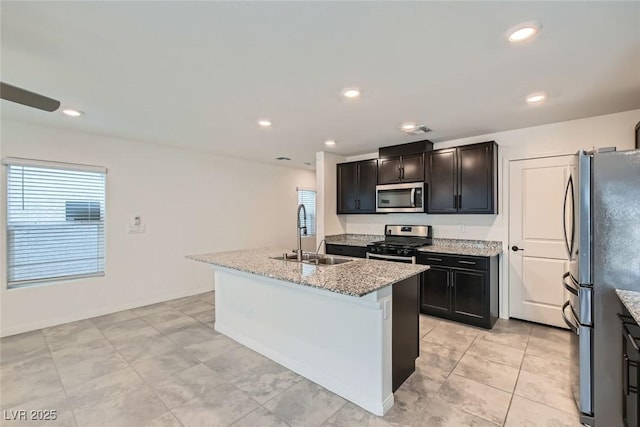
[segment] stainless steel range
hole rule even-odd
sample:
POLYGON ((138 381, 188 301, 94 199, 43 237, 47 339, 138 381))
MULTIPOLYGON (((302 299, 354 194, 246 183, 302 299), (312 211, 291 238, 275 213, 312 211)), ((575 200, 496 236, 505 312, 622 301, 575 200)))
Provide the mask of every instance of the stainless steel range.
POLYGON ((377 259, 416 264, 417 249, 423 246, 432 245, 432 226, 426 225, 385 225, 385 240, 370 243, 367 247, 366 259, 377 259))

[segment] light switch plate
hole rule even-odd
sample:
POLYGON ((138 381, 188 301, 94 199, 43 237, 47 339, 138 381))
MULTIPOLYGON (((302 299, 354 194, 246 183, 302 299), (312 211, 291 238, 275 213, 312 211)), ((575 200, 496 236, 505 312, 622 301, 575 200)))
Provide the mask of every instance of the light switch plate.
POLYGON ((141 234, 146 232, 146 228, 144 224, 140 224, 142 225, 129 225, 128 228, 128 233, 131 234, 141 234))

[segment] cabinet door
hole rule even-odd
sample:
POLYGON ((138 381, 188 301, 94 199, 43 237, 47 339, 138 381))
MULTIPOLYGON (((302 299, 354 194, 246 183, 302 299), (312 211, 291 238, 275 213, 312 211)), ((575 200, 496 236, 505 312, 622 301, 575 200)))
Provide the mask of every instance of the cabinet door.
POLYGON ((459 165, 459 188, 458 213, 494 213, 494 168, 493 155, 494 147, 493 143, 486 143, 467 146, 458 147, 459 165))
POLYGON ((428 180, 427 189, 428 199, 426 213, 457 213, 457 159, 456 148, 433 151, 427 153, 428 161, 428 180))
POLYGON ((402 162, 401 167, 402 169, 401 178, 403 182, 419 182, 424 181, 424 154, 420 153, 414 155, 402 156, 402 162))
POLYGON ((377 173, 377 160, 371 160, 358 162, 358 209, 359 213, 376 213, 376 195, 377 173))
POLYGON ((357 162, 351 163, 337 164, 337 214, 351 213, 355 213, 357 208, 357 191, 358 187, 357 182, 357 162))
POLYGON ((455 314, 480 320, 488 318, 488 306, 486 297, 487 293, 487 274, 483 272, 468 270, 462 270, 452 269, 452 285, 451 289, 452 293, 452 312, 455 314))
POLYGON ((448 313, 450 310, 450 269, 431 265, 430 269, 423 273, 422 278, 421 301, 420 303, 422 311, 436 313, 448 313))
POLYGON ((377 184, 386 184, 397 183, 401 182, 401 161, 399 156, 394 158, 386 158, 378 160, 378 175, 377 184))

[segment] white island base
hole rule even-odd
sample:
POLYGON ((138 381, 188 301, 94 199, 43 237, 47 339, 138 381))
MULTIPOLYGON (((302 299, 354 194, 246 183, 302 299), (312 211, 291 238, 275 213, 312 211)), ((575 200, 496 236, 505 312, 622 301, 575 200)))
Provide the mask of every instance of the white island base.
MULTIPOLYGON (((392 389, 392 284, 360 297, 355 297, 230 269, 215 266, 215 306, 216 314, 215 329, 220 332, 376 415, 382 415, 395 404, 392 389)), ((314 268, 327 267, 303 266, 314 268)))

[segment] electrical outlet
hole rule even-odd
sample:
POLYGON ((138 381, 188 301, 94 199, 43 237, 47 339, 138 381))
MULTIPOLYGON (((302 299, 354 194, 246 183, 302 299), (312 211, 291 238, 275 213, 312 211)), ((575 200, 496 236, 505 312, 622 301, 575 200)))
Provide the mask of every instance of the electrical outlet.
POLYGON ((384 303, 383 310, 384 314, 383 312, 384 319, 388 319, 390 317, 391 311, 391 300, 385 300, 384 303))
POLYGON ((462 232, 466 231, 465 230, 465 225, 460 225, 459 227, 459 231, 462 232))

